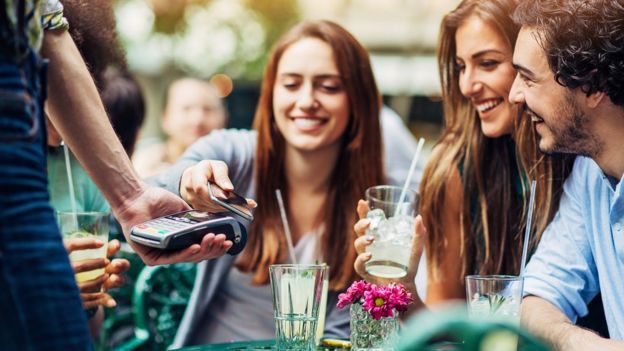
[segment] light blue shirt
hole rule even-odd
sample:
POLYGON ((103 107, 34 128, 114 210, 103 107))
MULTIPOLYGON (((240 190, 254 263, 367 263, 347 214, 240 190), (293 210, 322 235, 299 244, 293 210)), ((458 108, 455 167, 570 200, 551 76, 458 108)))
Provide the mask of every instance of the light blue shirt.
POLYGON ((559 308, 572 321, 587 314, 587 305, 600 291, 611 339, 624 339, 624 176, 618 181, 605 175, 594 161, 585 157, 577 157, 572 173, 565 183, 559 210, 553 221, 546 230, 536 252, 527 266, 525 278, 525 295, 534 295, 547 300, 559 308))

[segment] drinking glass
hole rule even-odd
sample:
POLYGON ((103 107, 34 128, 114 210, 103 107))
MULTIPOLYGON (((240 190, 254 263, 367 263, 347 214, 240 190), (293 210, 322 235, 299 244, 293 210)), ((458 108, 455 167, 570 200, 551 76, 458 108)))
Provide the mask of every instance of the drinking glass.
MULTIPOLYGON (((98 239, 105 244, 101 247, 96 249, 76 250, 70 253, 69 257, 72 262, 78 262, 91 259, 100 259, 106 257, 109 232, 109 214, 104 212, 58 212, 57 217, 61 233, 64 241, 80 238, 91 238, 98 239)), ((97 278, 104 274, 104 268, 93 270, 76 274, 76 281, 79 283, 92 280, 97 278)))
MULTIPOLYGON (((502 320, 519 326, 520 320, 521 305, 523 294, 523 278, 518 276, 500 275, 470 275, 465 277, 466 281, 467 300, 469 316, 475 319, 502 320)), ((518 335, 507 330, 489 335, 486 341, 490 349, 505 351, 513 351, 517 350, 518 340, 518 335)))
POLYGON ((273 296, 274 315, 276 327, 276 345, 278 350, 315 350, 315 344, 317 325, 324 281, 328 273, 328 265, 284 264, 282 265, 270 265, 270 278, 273 296))
POLYGON ((400 278, 406 276, 410 257, 414 227, 414 221, 419 197, 418 193, 410 189, 406 189, 403 200, 400 198, 404 188, 395 186, 383 185, 372 187, 367 189, 365 194, 370 210, 367 215, 370 224, 366 234, 374 236, 374 241, 367 247, 366 251, 371 253, 372 257, 365 265, 366 271, 370 274, 385 278, 400 278))

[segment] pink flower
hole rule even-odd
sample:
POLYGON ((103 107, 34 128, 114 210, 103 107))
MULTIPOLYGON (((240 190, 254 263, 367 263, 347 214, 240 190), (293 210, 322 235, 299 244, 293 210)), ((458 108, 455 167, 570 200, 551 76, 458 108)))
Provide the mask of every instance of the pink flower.
POLYGON ((376 289, 372 289, 364 293, 364 299, 363 308, 369 312, 373 318, 373 319, 378 320, 384 317, 389 317, 393 316, 393 312, 392 291, 387 287, 381 287, 376 289))
POLYGON ((412 301, 412 295, 405 289, 403 285, 397 284, 392 283, 386 287, 390 290, 390 303, 397 311, 401 312, 405 312, 408 306, 412 301))
POLYGON ((405 289, 403 285, 392 283, 387 286, 378 286, 361 280, 355 282, 349 287, 345 293, 339 295, 339 300, 337 304, 337 308, 343 308, 352 303, 361 303, 364 310, 370 313, 373 318, 378 320, 384 317, 392 317, 395 309, 400 312, 406 311, 409 304, 412 300, 411 294, 405 289))
POLYGON ((371 284, 363 280, 359 280, 354 282, 347 290, 345 293, 339 295, 339 301, 337 305, 338 308, 343 308, 348 305, 359 301, 363 298, 364 292, 370 289, 371 284))

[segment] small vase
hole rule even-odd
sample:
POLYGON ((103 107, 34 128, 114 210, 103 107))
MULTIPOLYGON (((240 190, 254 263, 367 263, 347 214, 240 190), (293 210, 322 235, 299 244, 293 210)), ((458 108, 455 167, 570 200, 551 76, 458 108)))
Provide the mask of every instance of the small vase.
POLYGON ((375 350, 394 351, 393 347, 398 331, 398 325, 397 312, 393 311, 393 317, 385 317, 378 320, 375 320, 368 311, 364 310, 361 304, 357 303, 353 303, 350 307, 350 336, 352 345, 351 349, 355 351, 360 350, 375 350))

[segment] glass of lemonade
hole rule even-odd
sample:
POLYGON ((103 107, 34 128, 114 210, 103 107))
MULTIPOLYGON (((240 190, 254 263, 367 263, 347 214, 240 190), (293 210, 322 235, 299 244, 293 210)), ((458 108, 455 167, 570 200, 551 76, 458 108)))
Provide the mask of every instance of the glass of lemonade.
POLYGON ((372 256, 365 266, 366 271, 370 274, 385 278, 400 278, 406 276, 411 252, 412 240, 414 233, 414 220, 417 213, 418 193, 410 189, 406 189, 404 197, 401 202, 402 187, 382 185, 368 188, 365 195, 370 209, 366 217, 371 221, 366 234, 374 236, 374 241, 367 247, 366 252, 370 252, 372 256))
MULTIPOLYGON (((91 259, 98 259, 106 257, 107 247, 109 232, 109 214, 105 212, 58 212, 57 216, 62 236, 64 241, 80 238, 91 238, 98 239, 104 243, 102 247, 95 249, 81 250, 77 250, 70 253, 69 257, 72 262, 78 262, 91 259)), ((92 280, 97 278, 104 274, 104 268, 78 273, 75 278, 78 283, 92 280)))
POLYGON ((276 345, 278 350, 316 350, 315 344, 320 305, 321 305, 323 285, 328 274, 328 266, 323 264, 314 265, 298 264, 270 265, 270 277, 273 299, 274 315, 276 327, 276 345))
MULTIPOLYGON (((476 319, 495 320, 508 322, 516 325, 520 325, 520 315, 523 292, 523 278, 518 276, 502 275, 470 275, 466 277, 466 288, 469 317, 476 319)), ((504 351, 513 351, 517 350, 518 340, 518 336, 510 331, 501 331, 501 332, 490 335, 488 340, 484 341, 494 349, 504 351)))

